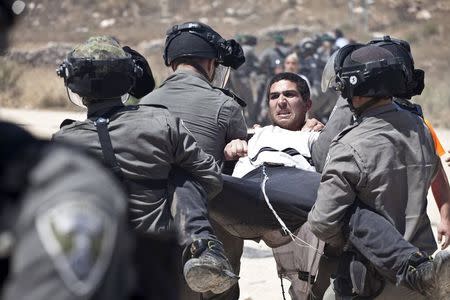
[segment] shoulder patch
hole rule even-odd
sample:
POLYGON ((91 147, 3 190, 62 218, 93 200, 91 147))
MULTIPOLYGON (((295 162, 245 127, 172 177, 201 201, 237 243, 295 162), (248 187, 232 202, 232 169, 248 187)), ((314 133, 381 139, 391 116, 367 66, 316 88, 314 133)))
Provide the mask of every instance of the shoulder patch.
POLYGON ((215 87, 212 88, 217 89, 221 91, 226 95, 232 98, 242 107, 246 107, 247 105, 245 101, 234 93, 235 92, 229 91, 231 90, 215 87))
POLYGON ((70 197, 75 200, 62 203, 43 213, 36 218, 36 225, 39 237, 46 251, 53 262, 57 271, 67 288, 77 295, 82 296, 91 294, 99 284, 104 277, 112 256, 117 229, 117 225, 111 217, 96 206, 88 201, 89 195, 78 193, 70 197))
POLYGON ((70 125, 76 122, 76 120, 70 119, 65 119, 65 121, 64 119, 60 125, 60 129, 68 125, 70 125))

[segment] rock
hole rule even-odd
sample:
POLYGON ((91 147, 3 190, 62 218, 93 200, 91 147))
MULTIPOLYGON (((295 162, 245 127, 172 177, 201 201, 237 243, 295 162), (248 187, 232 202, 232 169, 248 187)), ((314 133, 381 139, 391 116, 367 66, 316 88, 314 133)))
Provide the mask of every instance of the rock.
POLYGON ((8 58, 16 62, 23 64, 28 64, 34 66, 44 66, 44 65, 57 67, 56 66, 63 61, 67 54, 69 52, 73 49, 73 45, 66 43, 56 43, 50 42, 44 47, 37 49, 29 51, 16 51, 12 50, 8 55, 8 58))
POLYGON ((209 19, 207 17, 203 17, 199 19, 199 23, 200 22, 207 24, 209 23, 209 19))
POLYGON ((301 27, 299 25, 295 24, 287 24, 289 25, 271 26, 267 27, 260 30, 260 31, 256 34, 260 36, 265 35, 269 36, 275 34, 279 34, 284 35, 292 33, 296 33, 300 31, 299 27, 301 27))
POLYGON ((432 18, 431 13, 429 11, 425 10, 419 10, 421 11, 417 12, 416 17, 419 20, 428 20, 432 18))
POLYGON ((75 32, 85 33, 89 32, 89 28, 87 27, 77 27, 75 30, 75 32))
POLYGON ((356 6, 353 10, 353 13, 358 14, 362 14, 364 12, 364 8, 360 6, 358 6, 357 8, 356 6))
POLYGON ((232 17, 224 17, 223 19, 222 17, 222 22, 233 25, 238 25, 240 22, 240 20, 236 18, 232 17))
POLYGON ((101 21, 99 25, 100 25, 101 28, 105 28, 113 26, 116 22, 117 21, 113 18, 109 19, 105 19, 101 21))

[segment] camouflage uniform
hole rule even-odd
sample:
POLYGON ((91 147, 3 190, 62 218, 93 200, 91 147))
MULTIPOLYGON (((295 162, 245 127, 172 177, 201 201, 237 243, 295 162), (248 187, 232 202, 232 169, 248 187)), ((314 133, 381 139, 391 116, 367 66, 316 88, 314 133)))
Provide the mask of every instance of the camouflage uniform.
MULTIPOLYGON (((116 172, 127 187, 130 201, 130 216, 134 229, 145 232, 169 232, 175 220, 175 228, 179 231, 182 245, 189 245, 195 239, 212 235, 207 218, 206 197, 211 198, 221 190, 222 184, 219 169, 212 156, 208 155, 201 150, 180 119, 172 117, 163 106, 124 106, 118 97, 114 99, 83 99, 88 109, 88 119, 80 122, 68 122, 54 135, 53 139, 81 145, 98 157, 108 162, 108 155, 103 142, 99 122, 107 120, 107 136, 110 140, 113 153, 113 159, 119 168, 116 172), (169 178, 175 167, 182 169, 196 178, 196 186, 200 194, 176 196, 172 199, 173 185, 169 185, 169 178), (201 219, 201 228, 192 229, 190 221, 198 224, 201 219)), ((72 56, 84 58, 90 57, 96 60, 123 58, 127 55, 114 39, 102 37, 94 37, 75 49, 72 56)), ((102 67, 97 67, 96 72, 103 73, 102 67)), ((109 67, 105 64, 105 73, 109 67)))

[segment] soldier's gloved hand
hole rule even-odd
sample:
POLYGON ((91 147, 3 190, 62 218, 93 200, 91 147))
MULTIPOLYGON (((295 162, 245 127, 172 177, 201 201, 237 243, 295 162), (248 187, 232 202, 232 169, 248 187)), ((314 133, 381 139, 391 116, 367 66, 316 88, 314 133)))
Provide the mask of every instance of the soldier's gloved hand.
POLYGON ((247 156, 248 148, 247 141, 238 139, 234 139, 236 140, 233 140, 227 144, 224 150, 224 156, 225 160, 236 160, 240 158, 241 157, 247 156))
POLYGON ((304 126, 302 127, 301 131, 306 132, 315 132, 320 131, 324 128, 324 124, 314 118, 310 118, 312 119, 307 119, 304 126))
POLYGON ((123 46, 123 50, 131 55, 136 64, 141 68, 142 68, 143 72, 142 76, 137 78, 134 86, 129 92, 129 94, 139 99, 143 97, 152 91, 155 87, 155 81, 149 64, 145 57, 135 50, 127 46, 123 46))

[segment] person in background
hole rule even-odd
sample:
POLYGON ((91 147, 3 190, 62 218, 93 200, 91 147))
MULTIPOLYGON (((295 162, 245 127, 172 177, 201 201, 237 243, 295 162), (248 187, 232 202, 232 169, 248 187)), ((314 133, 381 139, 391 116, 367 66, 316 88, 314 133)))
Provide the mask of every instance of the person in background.
POLYGON ((259 60, 255 52, 255 47, 257 44, 257 37, 252 35, 245 34, 241 34, 236 36, 236 41, 241 45, 245 58, 244 64, 235 70, 231 70, 229 83, 226 86, 245 101, 246 105, 244 113, 247 124, 251 126, 257 122, 257 117, 259 113, 259 108, 256 104, 256 98, 254 94, 254 87, 258 82, 259 64, 259 60))

